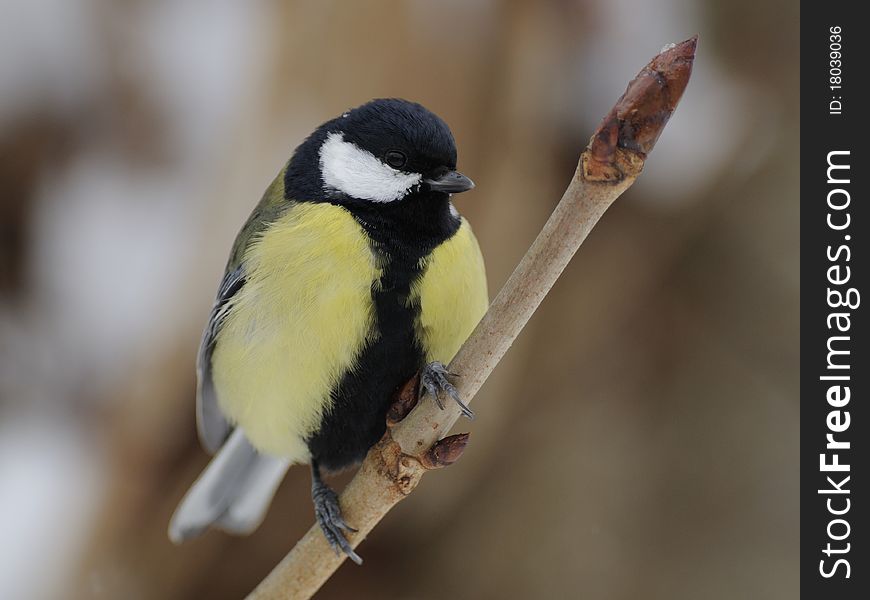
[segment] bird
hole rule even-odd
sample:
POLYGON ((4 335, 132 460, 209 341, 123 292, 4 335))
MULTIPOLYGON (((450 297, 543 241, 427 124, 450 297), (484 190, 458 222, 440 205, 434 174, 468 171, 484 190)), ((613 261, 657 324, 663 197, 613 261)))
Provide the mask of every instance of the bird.
POLYGON ((474 416, 457 392, 446 367, 489 307, 484 260, 471 227, 452 204, 452 196, 475 188, 471 179, 456 170, 457 151, 453 133, 444 121, 419 103, 394 98, 374 99, 318 126, 296 149, 266 191, 237 236, 204 331, 197 359, 196 421, 200 442, 214 456, 187 492, 169 522, 169 538, 178 544, 214 527, 239 536, 253 532, 263 520, 277 488, 292 464, 310 464, 315 519, 332 548, 361 564, 345 533, 356 531, 343 518, 336 493, 324 480, 324 475, 357 465, 386 431, 386 413, 397 389, 419 373, 419 394, 452 398, 467 417, 474 416))

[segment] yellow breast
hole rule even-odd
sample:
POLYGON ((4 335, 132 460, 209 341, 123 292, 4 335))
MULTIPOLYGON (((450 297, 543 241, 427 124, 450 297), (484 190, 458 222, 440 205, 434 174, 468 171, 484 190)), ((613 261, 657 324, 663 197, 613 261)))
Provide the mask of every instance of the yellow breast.
POLYGON ((327 204, 299 203, 268 228, 245 252, 246 284, 230 301, 212 358, 214 383, 220 407, 231 421, 240 425, 253 445, 261 451, 302 461, 309 457, 304 440, 318 426, 323 412, 330 407, 330 392, 354 362, 373 331, 374 309, 371 293, 372 285, 382 274, 361 227, 345 209, 327 204))
POLYGON ((424 261, 424 272, 411 289, 411 301, 419 301, 420 312, 415 324, 417 336, 426 352, 427 360, 448 363, 453 357, 487 310, 488 304, 487 286, 483 259, 477 242, 468 223, 463 219, 459 229, 452 237, 437 247, 424 261))

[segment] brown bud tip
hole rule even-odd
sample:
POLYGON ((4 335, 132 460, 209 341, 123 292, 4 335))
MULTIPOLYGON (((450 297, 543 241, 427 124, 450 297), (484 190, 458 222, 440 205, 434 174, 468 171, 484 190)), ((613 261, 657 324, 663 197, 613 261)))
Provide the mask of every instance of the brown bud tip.
POLYGON ((405 418, 416 405, 418 401, 419 373, 417 373, 403 385, 399 389, 395 394, 391 405, 387 412, 386 421, 388 426, 394 426, 405 418))
POLYGON ((629 84, 625 92, 605 118, 591 139, 584 174, 590 179, 598 180, 621 178, 621 173, 616 164, 617 147, 635 154, 642 161, 652 149, 677 105, 688 83, 691 73, 698 39, 697 35, 680 43, 667 45, 629 84))
POLYGON ((468 442, 470 434, 468 432, 449 436, 438 441, 429 451, 422 462, 428 468, 437 468, 449 466, 457 461, 461 456, 468 442))

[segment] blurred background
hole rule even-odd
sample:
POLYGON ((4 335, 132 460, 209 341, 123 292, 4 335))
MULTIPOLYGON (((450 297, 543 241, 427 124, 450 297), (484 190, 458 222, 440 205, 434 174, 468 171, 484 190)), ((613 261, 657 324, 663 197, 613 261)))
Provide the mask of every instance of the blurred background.
POLYGON ((638 183, 607 213, 476 400, 471 445, 457 466, 426 476, 417 492, 397 507, 361 546, 365 567, 346 563, 321 591, 320 598, 795 598, 798 593, 798 149, 798 3, 743 0, 466 0, 389 2, 4 0, 0 16, 0 598, 239 598, 255 586, 313 522, 307 468, 292 468, 263 526, 248 539, 212 532, 182 547, 171 546, 165 532, 171 511, 208 459, 195 440, 194 355, 234 234, 295 146, 318 124, 373 97, 401 96, 421 102, 449 122, 458 141, 460 167, 478 186, 456 200, 480 239, 494 296, 529 245, 563 192, 588 137, 634 75, 664 44, 701 34, 693 80, 638 183))

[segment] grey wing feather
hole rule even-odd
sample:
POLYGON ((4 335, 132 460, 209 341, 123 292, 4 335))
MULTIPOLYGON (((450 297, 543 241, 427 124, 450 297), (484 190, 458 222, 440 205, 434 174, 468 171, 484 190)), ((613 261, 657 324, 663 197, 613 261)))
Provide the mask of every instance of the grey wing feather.
POLYGON ((211 369, 211 360, 220 327, 226 315, 227 302, 245 285, 245 275, 241 265, 226 273, 220 285, 219 291, 203 335, 198 355, 197 364, 198 385, 197 390, 197 424, 199 436, 202 444, 209 453, 213 454, 220 448, 231 432, 230 424, 220 410, 213 384, 211 369))

